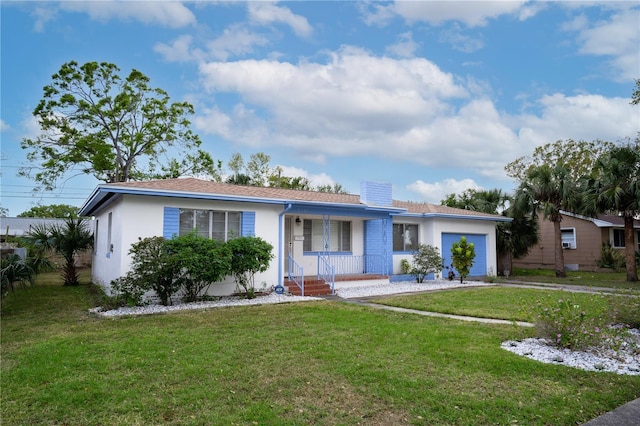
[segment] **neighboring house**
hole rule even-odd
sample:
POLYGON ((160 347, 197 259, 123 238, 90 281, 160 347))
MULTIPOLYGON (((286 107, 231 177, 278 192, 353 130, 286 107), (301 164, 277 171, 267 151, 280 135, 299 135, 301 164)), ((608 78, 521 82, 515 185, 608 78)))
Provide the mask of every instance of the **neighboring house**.
MULTIPOLYGON (((126 274, 130 267, 129 247, 141 238, 161 235, 167 238, 195 231, 204 236, 224 240, 240 235, 260 237, 273 245, 275 257, 268 270, 256 276, 256 287, 284 284, 286 279, 297 279, 300 286, 300 277, 321 275, 332 286, 335 277, 375 274, 388 280, 390 276, 401 273, 401 259, 410 259, 420 243, 438 247, 449 266, 451 244, 464 235, 475 244, 477 256, 471 276, 494 275, 496 270, 496 222, 511 220, 505 217, 422 203, 400 202, 392 199, 392 188, 390 184, 362 182, 360 195, 304 191, 266 187, 251 187, 206 181, 193 178, 174 179, 99 185, 81 208, 80 215, 94 217, 95 247, 93 266, 93 280, 108 289, 111 281, 126 274)), ((233 293, 236 287, 230 280, 210 286, 209 295, 224 295, 233 293)), ((339 282, 335 287, 353 285, 356 281, 339 282)))
MULTIPOLYGON (((624 235, 624 218, 619 216, 605 215, 599 215, 595 218, 587 217, 567 212, 562 212, 561 230, 564 252, 565 270, 577 270, 594 271, 598 270, 597 262, 601 257, 602 246, 608 244, 615 249, 623 251, 625 246, 624 235)), ((519 259, 514 259, 513 263, 515 267, 550 269, 555 267, 554 231, 552 222, 539 217, 539 243, 531 248, 528 255, 519 259)), ((640 221, 636 220, 634 224, 635 248, 640 251, 640 221)))

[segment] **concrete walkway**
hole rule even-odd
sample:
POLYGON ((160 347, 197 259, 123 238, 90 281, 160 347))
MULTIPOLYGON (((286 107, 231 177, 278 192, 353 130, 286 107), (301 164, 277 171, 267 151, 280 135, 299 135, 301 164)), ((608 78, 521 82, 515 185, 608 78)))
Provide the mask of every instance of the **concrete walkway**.
POLYGON ((583 426, 640 426, 640 398, 629 402, 584 424, 583 426))

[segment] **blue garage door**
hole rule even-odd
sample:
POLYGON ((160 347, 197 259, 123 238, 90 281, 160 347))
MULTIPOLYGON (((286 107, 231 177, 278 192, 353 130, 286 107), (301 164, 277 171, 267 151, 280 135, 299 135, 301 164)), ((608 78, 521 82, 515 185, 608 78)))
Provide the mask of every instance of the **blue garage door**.
POLYGON ((486 235, 463 234, 453 233, 442 233, 442 257, 444 258, 446 267, 451 264, 451 248, 454 242, 458 242, 463 235, 464 235, 469 243, 473 243, 474 245, 476 256, 469 276, 483 276, 487 275, 487 270, 486 235))

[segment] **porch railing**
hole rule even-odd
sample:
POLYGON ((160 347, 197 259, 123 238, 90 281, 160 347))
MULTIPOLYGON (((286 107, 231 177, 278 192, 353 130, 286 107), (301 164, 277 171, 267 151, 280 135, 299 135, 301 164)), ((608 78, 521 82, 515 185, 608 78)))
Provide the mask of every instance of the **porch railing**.
POLYGON ((330 258, 326 256, 318 256, 318 279, 323 280, 330 285, 331 289, 331 294, 335 293, 334 289, 335 285, 335 268, 328 261, 330 258))
POLYGON ((288 270, 289 280, 296 284, 301 290, 301 295, 304 296, 304 271, 303 267, 296 262, 293 257, 289 253, 288 258, 288 270))
POLYGON ((331 254, 328 258, 329 265, 333 266, 336 275, 378 274, 383 275, 388 275, 388 269, 385 263, 382 255, 335 255, 331 254))

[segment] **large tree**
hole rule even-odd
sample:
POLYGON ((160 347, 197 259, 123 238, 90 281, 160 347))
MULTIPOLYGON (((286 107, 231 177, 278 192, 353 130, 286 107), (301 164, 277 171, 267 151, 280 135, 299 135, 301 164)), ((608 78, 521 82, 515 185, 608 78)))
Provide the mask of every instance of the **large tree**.
POLYGON ((22 168, 20 174, 33 178, 46 189, 54 189, 57 181, 71 170, 91 175, 101 181, 110 183, 144 179, 174 177, 187 174, 218 175, 217 165, 209 154, 199 149, 201 141, 190 129, 190 122, 186 117, 194 113, 193 106, 186 102, 171 102, 168 94, 160 88, 151 88, 149 77, 134 69, 124 77, 119 76, 120 69, 112 63, 89 62, 81 65, 73 61, 64 64, 52 77, 52 83, 44 87, 44 97, 33 111, 42 133, 34 139, 25 138, 20 145, 29 151, 27 158, 36 166, 22 168), (178 155, 180 160, 174 159, 172 155, 178 155))
POLYGON ((562 210, 572 210, 578 200, 578 190, 576 182, 571 173, 571 169, 564 164, 560 163, 553 165, 545 164, 529 168, 527 174, 518 187, 514 199, 515 206, 517 211, 529 211, 532 216, 541 213, 544 219, 552 222, 554 226, 555 272, 556 277, 566 277, 564 266, 564 257, 561 232, 562 210))
POLYGON ((28 210, 21 213, 16 217, 45 218, 78 218, 78 207, 65 204, 53 204, 44 206, 42 205, 32 207, 28 210))
POLYGON ((531 155, 523 156, 506 165, 505 170, 508 176, 512 177, 520 181, 526 180, 528 172, 532 169, 542 165, 546 165, 563 164, 568 174, 576 180, 589 173, 597 158, 614 145, 609 142, 597 140, 593 141, 575 141, 571 139, 566 140, 560 140, 537 147, 531 155))
POLYGON ((637 265, 636 264, 634 219, 640 214, 640 137, 634 141, 614 147, 600 157, 596 163, 586 186, 586 201, 585 212, 590 213, 614 213, 624 217, 625 256, 627 281, 638 281, 637 265))

